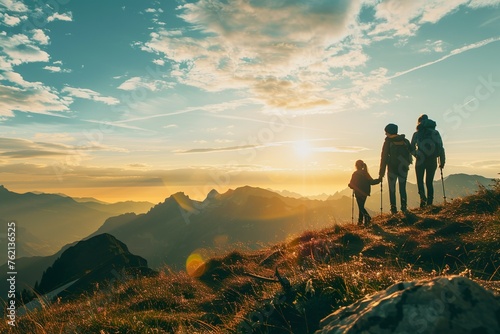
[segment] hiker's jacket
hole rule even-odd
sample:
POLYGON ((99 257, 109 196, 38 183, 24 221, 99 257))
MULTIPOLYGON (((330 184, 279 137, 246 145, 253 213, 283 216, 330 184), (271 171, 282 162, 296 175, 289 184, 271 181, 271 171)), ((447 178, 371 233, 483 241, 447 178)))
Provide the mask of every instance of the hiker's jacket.
POLYGON ((366 171, 360 170, 356 170, 352 175, 351 180, 348 185, 351 189, 353 189, 356 197, 365 197, 370 196, 371 190, 371 185, 375 185, 381 182, 379 179, 374 179, 368 175, 366 171))
POLYGON ((391 148, 391 144, 401 146, 403 145, 408 147, 408 152, 412 151, 411 148, 410 142, 406 139, 404 134, 398 134, 394 135, 387 135, 384 142, 381 155, 381 159, 379 172, 379 176, 382 177, 385 175, 386 168, 391 172, 398 173, 400 171, 409 171, 409 166, 412 162, 411 160, 411 156, 405 156, 391 157, 390 154, 391 148))

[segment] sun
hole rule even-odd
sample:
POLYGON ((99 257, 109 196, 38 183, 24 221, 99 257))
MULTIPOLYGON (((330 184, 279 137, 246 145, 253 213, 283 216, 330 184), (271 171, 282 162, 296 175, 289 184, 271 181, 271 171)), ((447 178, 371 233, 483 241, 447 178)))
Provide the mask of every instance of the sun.
POLYGON ((301 140, 294 143, 294 150, 297 155, 301 158, 304 159, 310 157, 313 151, 313 150, 309 142, 305 140, 301 140))

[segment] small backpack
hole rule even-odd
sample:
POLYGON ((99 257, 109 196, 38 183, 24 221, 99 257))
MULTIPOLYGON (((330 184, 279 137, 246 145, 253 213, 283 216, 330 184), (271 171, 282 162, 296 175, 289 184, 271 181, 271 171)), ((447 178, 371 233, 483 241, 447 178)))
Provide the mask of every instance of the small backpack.
POLYGON ((413 158, 411 154, 411 143, 406 139, 399 141, 389 141, 389 154, 388 161, 389 165, 394 166, 398 166, 403 165, 401 166, 408 167, 413 162, 413 158))

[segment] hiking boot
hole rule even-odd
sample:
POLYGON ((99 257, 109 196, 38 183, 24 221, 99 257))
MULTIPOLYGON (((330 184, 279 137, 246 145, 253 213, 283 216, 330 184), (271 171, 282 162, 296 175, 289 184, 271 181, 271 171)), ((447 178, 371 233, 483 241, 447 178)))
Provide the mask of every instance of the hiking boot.
POLYGON ((392 214, 396 214, 397 213, 397 209, 395 205, 391 205, 391 209, 390 210, 392 214))
POLYGON ((424 208, 427 204, 427 199, 424 197, 420 199, 420 208, 424 208))
POLYGON ((364 222, 365 226, 368 226, 370 224, 371 220, 371 216, 369 214, 365 214, 364 217, 364 222))

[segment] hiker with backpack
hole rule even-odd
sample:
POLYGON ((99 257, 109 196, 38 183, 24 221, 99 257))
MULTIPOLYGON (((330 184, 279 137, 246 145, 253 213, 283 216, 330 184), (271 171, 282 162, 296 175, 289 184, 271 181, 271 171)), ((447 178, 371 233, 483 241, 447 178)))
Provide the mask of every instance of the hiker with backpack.
POLYGON ((442 140, 440 134, 436 129, 436 122, 428 118, 427 114, 423 114, 418 118, 416 130, 412 137, 411 143, 412 153, 416 158, 415 168, 418 191, 420 198, 420 208, 433 204, 434 192, 433 182, 439 159, 439 168, 442 170, 445 164, 445 153, 442 140), (425 176, 425 188, 424 185, 424 174, 425 176))
POLYGON ((397 213, 396 200, 396 182, 399 182, 399 188, 401 211, 406 212, 407 210, 407 198, 406 185, 409 168, 409 166, 412 162, 411 145, 408 139, 406 139, 404 134, 398 134, 398 125, 390 123, 384 128, 386 136, 382 149, 379 173, 379 178, 382 179, 385 175, 386 170, 387 168, 389 190, 390 206, 391 213, 393 214, 397 213))
POLYGON ((364 225, 368 226, 371 220, 371 217, 365 208, 365 204, 368 196, 370 196, 371 189, 371 185, 375 185, 381 182, 381 179, 373 179, 370 175, 368 171, 367 165, 361 160, 357 160, 355 164, 356 170, 352 175, 351 179, 348 185, 353 190, 359 210, 358 225, 363 225, 363 219, 364 221, 364 225))

